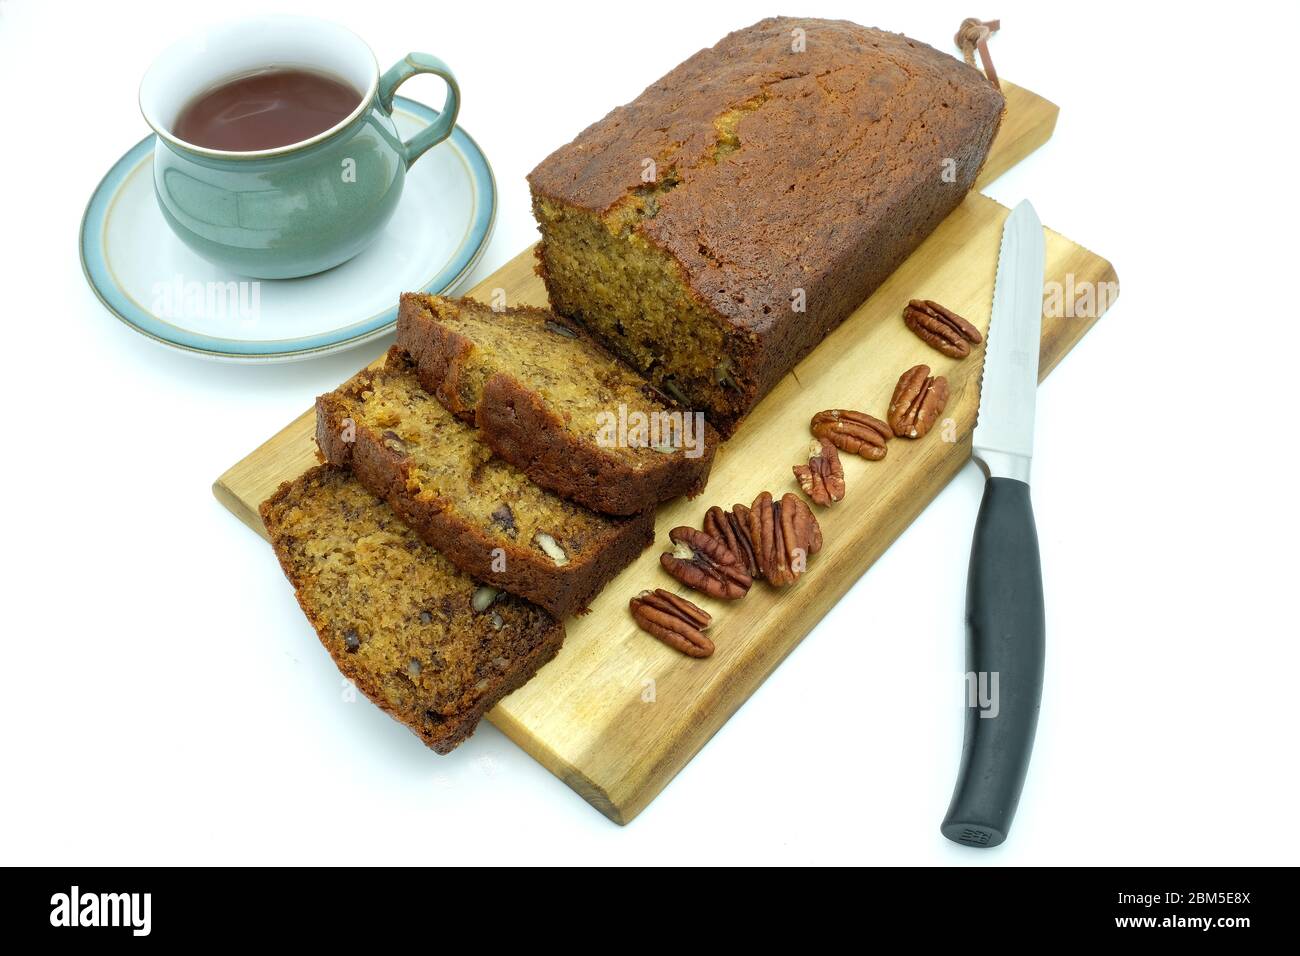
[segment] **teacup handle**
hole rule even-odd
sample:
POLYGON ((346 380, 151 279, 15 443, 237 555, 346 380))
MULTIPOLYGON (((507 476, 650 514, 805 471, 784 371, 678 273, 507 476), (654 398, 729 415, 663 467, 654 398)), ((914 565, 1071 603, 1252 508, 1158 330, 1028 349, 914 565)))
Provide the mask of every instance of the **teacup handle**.
POLYGON ((448 137, 454 129, 459 109, 459 87, 453 73, 441 59, 424 53, 412 52, 384 73, 378 84, 378 96, 384 110, 391 114, 394 96, 399 86, 411 77, 421 74, 433 74, 443 79, 447 85, 447 96, 437 121, 402 143, 402 155, 408 167, 427 151, 448 137))

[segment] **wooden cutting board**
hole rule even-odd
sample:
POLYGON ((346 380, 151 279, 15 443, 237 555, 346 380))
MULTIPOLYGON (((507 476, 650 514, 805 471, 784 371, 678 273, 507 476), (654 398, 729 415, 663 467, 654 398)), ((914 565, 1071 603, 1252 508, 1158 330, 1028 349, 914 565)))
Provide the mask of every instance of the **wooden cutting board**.
MULTIPOLYGON (((586 615, 567 621, 568 637, 559 657, 487 715, 495 725, 613 821, 626 824, 649 803, 969 459, 983 349, 960 361, 950 360, 913 337, 901 320, 902 306, 912 297, 936 299, 987 331, 1004 207, 974 192, 882 287, 776 388, 718 453, 706 493, 693 501, 678 500, 659 509, 656 544, 611 582, 586 615), (949 378, 952 396, 944 417, 952 420, 920 441, 894 440, 880 463, 845 455, 846 501, 818 512, 826 543, 799 583, 779 593, 760 583, 740 602, 726 603, 690 595, 714 616, 715 655, 706 660, 687 659, 636 629, 627 610, 628 599, 644 588, 675 586, 657 564, 670 528, 684 523, 698 526, 708 505, 749 504, 760 491, 797 491, 790 468, 807 450, 809 419, 818 410, 835 407, 857 408, 883 418, 897 377, 922 361, 949 378)), ((217 497, 255 531, 265 534, 256 508, 277 486, 314 464, 313 415, 309 410, 222 475, 213 486, 217 497)), ((1058 108, 1035 94, 1007 84, 1007 114, 978 186, 990 181, 1051 137, 1058 108)), ((1048 229, 1045 276, 1071 289, 1118 289, 1110 263, 1048 229)), ((503 288, 510 305, 547 303, 529 248, 469 293, 484 300, 503 288)), ((1040 370, 1045 377, 1095 321, 1105 302, 1088 317, 1055 318, 1045 309, 1040 370)))

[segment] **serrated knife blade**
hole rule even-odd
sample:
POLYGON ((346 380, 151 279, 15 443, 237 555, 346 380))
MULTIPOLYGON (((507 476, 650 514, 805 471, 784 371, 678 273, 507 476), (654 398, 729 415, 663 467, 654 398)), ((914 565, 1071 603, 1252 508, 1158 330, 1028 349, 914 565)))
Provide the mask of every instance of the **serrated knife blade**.
POLYGON ((1028 482, 1032 454, 1041 329, 1045 246, 1043 228, 1032 205, 1027 200, 1014 207, 1004 225, 995 282, 992 310, 985 352, 977 424, 973 433, 973 454, 991 475, 1028 482))
POLYGON ((966 626, 967 705, 961 764, 941 833, 957 843, 983 849, 1005 841, 1017 810, 1033 746, 1040 705, 1045 661, 1045 619, 1040 559, 1028 481, 1032 454, 1046 246, 1042 227, 1032 206, 1024 201, 1010 213, 1003 228, 985 356, 977 424, 973 436, 973 456, 984 465, 987 478, 973 537, 967 587, 966 626))

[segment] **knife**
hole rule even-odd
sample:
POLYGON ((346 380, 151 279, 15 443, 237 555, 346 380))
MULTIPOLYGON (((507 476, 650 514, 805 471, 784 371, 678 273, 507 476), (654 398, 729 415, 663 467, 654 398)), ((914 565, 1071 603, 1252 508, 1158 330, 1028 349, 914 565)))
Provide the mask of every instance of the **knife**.
POLYGON ((1040 705, 1044 665, 1045 626, 1040 561, 1029 487, 1041 330, 1045 251, 1043 228, 1031 204, 1024 200, 1011 212, 1003 228, 985 356, 977 423, 973 435, 973 456, 987 476, 974 534, 967 583, 966 632, 967 704, 962 755, 952 799, 940 830, 946 838, 971 847, 993 847, 1005 841, 1018 805, 1032 749, 1040 705))

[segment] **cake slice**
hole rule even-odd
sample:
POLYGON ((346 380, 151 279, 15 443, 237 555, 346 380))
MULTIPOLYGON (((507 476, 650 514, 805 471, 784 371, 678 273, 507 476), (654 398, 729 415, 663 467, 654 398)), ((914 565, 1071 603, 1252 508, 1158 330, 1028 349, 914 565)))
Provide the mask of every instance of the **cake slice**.
POLYGON ((478 425, 482 439, 500 456, 518 467, 537 483, 594 510, 615 514, 634 514, 681 495, 693 496, 704 489, 718 441, 717 433, 705 423, 704 414, 676 408, 655 391, 642 377, 612 356, 581 327, 546 310, 529 307, 496 310, 473 300, 407 293, 401 297, 396 341, 415 361, 420 382, 453 413, 478 425))
POLYGON ((363 371, 335 391, 317 399, 317 441, 326 462, 350 466, 360 482, 388 505, 425 540, 472 577, 532 600, 558 617, 582 611, 602 587, 653 541, 653 512, 622 518, 596 513, 542 488, 480 441, 476 429, 451 414, 421 386, 408 355, 394 346, 382 367, 363 371))
POLYGON ((564 636, 563 626, 540 608, 518 598, 479 585, 416 536, 388 506, 374 497, 343 469, 319 465, 281 488, 259 508, 280 564, 294 588, 300 606, 342 674, 379 707, 410 728, 437 753, 448 753, 472 733, 479 720, 496 702, 524 683, 558 652, 564 636))

